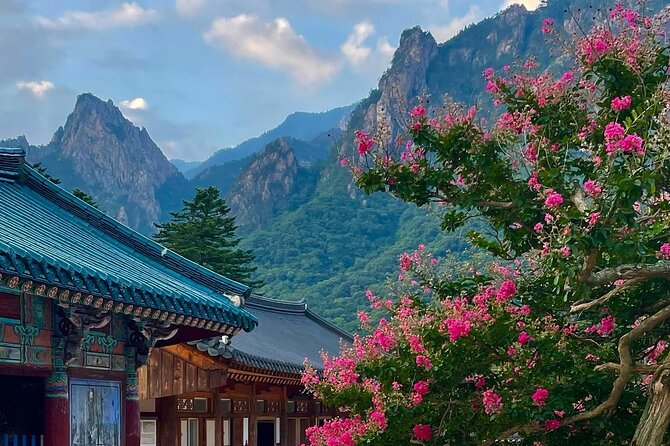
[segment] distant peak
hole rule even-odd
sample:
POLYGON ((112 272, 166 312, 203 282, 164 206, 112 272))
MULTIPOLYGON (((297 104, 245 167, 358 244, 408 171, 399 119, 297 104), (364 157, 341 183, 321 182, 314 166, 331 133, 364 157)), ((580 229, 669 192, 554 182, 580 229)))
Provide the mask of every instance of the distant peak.
POLYGON ((78 96, 75 106, 75 111, 78 109, 105 109, 109 110, 117 108, 111 99, 105 101, 99 98, 91 93, 83 93, 78 96))
POLYGON ((411 46, 415 46, 419 44, 427 42, 429 43, 436 44, 435 40, 432 35, 428 31, 424 31, 420 26, 415 26, 415 27, 407 29, 403 31, 400 38, 399 49, 400 50, 405 47, 411 46))

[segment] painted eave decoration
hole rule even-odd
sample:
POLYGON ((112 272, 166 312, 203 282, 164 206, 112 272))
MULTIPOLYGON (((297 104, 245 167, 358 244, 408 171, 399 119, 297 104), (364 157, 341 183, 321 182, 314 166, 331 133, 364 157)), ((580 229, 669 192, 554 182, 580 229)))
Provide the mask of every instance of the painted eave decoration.
POLYGON ((200 328, 230 335, 242 330, 251 331, 257 324, 256 318, 243 308, 244 298, 251 294, 249 287, 221 276, 182 257, 127 227, 68 193, 39 174, 25 163, 24 149, 0 148, 0 285, 7 288, 59 300, 64 303, 82 304, 131 316, 140 319, 200 328))

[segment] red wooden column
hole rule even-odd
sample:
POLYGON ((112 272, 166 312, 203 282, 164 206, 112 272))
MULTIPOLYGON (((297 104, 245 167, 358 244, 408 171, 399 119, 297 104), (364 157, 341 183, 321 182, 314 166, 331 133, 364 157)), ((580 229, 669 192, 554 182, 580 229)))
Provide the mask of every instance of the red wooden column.
POLYGON ((53 337, 52 340, 52 355, 53 367, 52 374, 46 378, 45 387, 45 412, 44 416, 45 430, 44 446, 70 446, 70 430, 69 389, 67 370, 64 363, 62 354, 66 340, 62 338, 53 337))
POLYGON ((125 351, 126 355, 126 367, 125 404, 125 409, 124 413, 125 417, 124 427, 125 435, 125 441, 124 446, 140 446, 140 418, 139 395, 139 382, 137 374, 135 353, 136 355, 136 349, 133 347, 126 347, 125 351))

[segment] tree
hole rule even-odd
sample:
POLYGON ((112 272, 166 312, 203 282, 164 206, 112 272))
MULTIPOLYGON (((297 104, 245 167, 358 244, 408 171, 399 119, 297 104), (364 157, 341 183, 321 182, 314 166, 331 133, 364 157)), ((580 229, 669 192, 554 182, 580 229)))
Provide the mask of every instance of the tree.
MULTIPOLYGON (((309 430, 312 445, 394 444, 487 445, 512 439, 524 444, 625 444, 655 446, 663 443, 670 420, 670 357, 667 351, 670 314, 670 94, 668 87, 670 48, 663 41, 667 14, 651 18, 619 5, 610 12, 610 20, 575 43, 574 68, 558 76, 537 72, 533 60, 513 69, 486 70, 487 89, 504 111, 491 128, 477 117, 477 111, 447 104, 444 116, 430 118, 423 105, 413 108, 404 140, 391 139, 386 125, 373 136, 356 131, 359 158, 349 161, 358 185, 367 193, 383 191, 421 206, 433 204, 443 212, 443 230, 470 228, 469 241, 498 259, 491 265, 471 264, 461 269, 420 249, 400 256, 401 275, 387 299, 369 294, 373 308, 389 313, 374 326, 367 313, 358 314, 366 333, 335 358, 326 358, 322 375, 308 366, 302 382, 327 402, 347 410, 349 416, 309 430)), ((542 31, 554 36, 554 22, 547 18, 542 31)))
POLYGON ((73 195, 91 206, 97 209, 99 209, 97 201, 90 195, 78 188, 75 188, 72 193, 73 195))
POLYGON ((253 287, 262 287, 262 282, 251 279, 256 269, 252 264, 254 257, 251 250, 244 250, 238 247, 240 240, 235 234, 236 229, 235 217, 229 215, 230 210, 225 201, 220 197, 218 189, 212 186, 205 188, 197 189, 193 201, 184 201, 182 210, 177 212, 171 212, 172 220, 163 224, 157 224, 158 232, 153 238, 158 242, 187 258, 216 272, 237 281, 253 287))
MULTIPOLYGON (((99 206, 96 200, 90 195, 79 188, 75 188, 72 192, 73 195, 91 206, 99 210, 99 206)), ((38 173, 47 179, 54 184, 59 185, 61 182, 61 180, 49 174, 48 170, 40 163, 35 163, 29 166, 34 169, 38 173)))

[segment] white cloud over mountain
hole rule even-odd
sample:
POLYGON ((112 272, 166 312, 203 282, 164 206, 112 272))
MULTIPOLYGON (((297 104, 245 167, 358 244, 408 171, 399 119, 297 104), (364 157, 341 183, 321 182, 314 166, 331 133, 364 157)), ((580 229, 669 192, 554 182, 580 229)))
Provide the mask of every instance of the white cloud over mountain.
POLYGON ((137 97, 129 100, 122 100, 119 104, 122 108, 132 110, 148 110, 148 103, 143 97, 137 97))
POLYGON ((28 81, 22 80, 16 82, 16 86, 18 89, 26 91, 38 98, 42 98, 48 91, 53 89, 54 85, 52 82, 44 80, 36 81, 28 81))
POLYGON ((477 6, 472 6, 465 15, 452 18, 446 25, 431 27, 430 31, 437 42, 444 42, 452 37, 467 26, 483 18, 483 11, 477 6))
POLYGON ((270 22, 265 22, 255 15, 242 14, 231 18, 222 17, 215 20, 208 31, 203 36, 206 42, 230 53, 239 58, 255 60, 272 69, 287 73, 298 83, 304 85, 315 85, 326 82, 334 76, 338 70, 338 64, 329 59, 319 55, 307 42, 302 35, 295 32, 287 19, 280 17, 270 22))
POLYGON ((371 48, 364 45, 366 40, 376 31, 372 23, 365 21, 356 24, 344 44, 340 48, 342 53, 349 62, 355 65, 362 62, 370 56, 371 48))
POLYGON ((126 2, 114 8, 94 12, 80 11, 70 11, 64 12, 61 16, 52 19, 41 16, 36 17, 37 23, 44 28, 56 30, 93 29, 108 29, 121 27, 136 26, 155 20, 158 16, 157 10, 151 9, 145 9, 134 2, 126 2))

